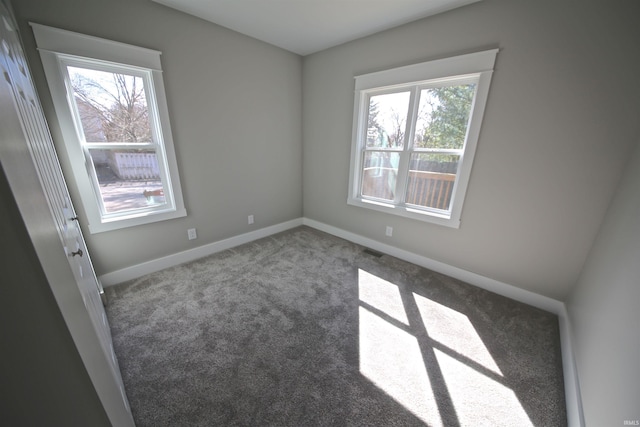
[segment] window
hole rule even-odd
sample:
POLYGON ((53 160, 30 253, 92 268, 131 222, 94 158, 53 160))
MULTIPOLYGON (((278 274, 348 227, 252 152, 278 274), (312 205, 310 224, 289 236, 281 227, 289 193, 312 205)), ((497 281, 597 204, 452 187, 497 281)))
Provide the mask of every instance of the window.
POLYGON ((62 132, 65 150, 70 162, 73 176, 79 188, 82 203, 88 216, 90 232, 95 233, 185 216, 163 84, 159 52, 31 23, 33 28, 62 132))
POLYGON ((352 146, 350 182, 348 204, 358 206, 457 228, 460 224, 462 205, 469 179, 497 49, 412 65, 355 77, 354 125, 352 146))

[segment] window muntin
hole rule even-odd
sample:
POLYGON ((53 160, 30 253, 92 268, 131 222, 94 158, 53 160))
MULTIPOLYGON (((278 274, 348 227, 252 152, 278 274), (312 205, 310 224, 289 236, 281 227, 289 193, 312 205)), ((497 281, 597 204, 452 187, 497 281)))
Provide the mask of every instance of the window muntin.
POLYGON ((186 216, 183 201, 166 100, 159 51, 139 47, 36 24, 30 23, 33 29, 62 134, 61 149, 68 159, 70 168, 68 178, 75 180, 88 221, 88 227, 91 234, 186 216), (117 118, 116 113, 125 110, 129 113, 117 118), (122 127, 122 120, 130 122, 122 127))
POLYGON ((352 152, 349 204, 455 227, 459 226, 462 206, 488 91, 493 64, 497 50, 445 59, 356 77, 356 94, 354 112, 354 136, 352 152))

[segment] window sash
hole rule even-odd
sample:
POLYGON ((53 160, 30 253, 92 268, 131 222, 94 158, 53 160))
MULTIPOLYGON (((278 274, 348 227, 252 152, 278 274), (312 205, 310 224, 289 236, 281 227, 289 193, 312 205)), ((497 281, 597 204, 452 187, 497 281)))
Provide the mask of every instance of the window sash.
POLYGON ((349 182, 348 204, 456 228, 460 226, 462 206, 468 185, 483 116, 498 48, 376 72, 355 77, 353 129, 349 182), (421 91, 437 87, 474 84, 474 91, 467 122, 463 146, 437 147, 418 146, 414 138, 421 91), (405 133, 402 147, 367 147, 368 115, 372 96, 410 90, 411 94, 405 133), (449 170, 443 169, 441 180, 448 181, 455 177, 451 200, 445 202, 420 205, 407 194, 414 171, 409 169, 414 155, 447 155, 458 159, 456 170, 452 164, 449 170), (386 198, 374 197, 363 190, 364 182, 365 154, 375 152, 396 153, 401 157, 393 200, 386 198), (442 210, 443 203, 447 206, 442 210))
MULTIPOLYGON (((368 146, 367 141, 370 110, 369 108, 364 112, 362 121, 359 144, 361 151, 359 187, 359 196, 364 199, 385 203, 391 203, 396 206, 410 207, 415 210, 427 212, 434 212, 440 215, 450 215, 453 200, 463 160, 464 147, 466 143, 466 135, 461 149, 443 148, 421 148, 414 145, 420 98, 420 94, 426 89, 459 86, 469 84, 478 84, 479 74, 454 76, 432 81, 404 84, 390 88, 376 89, 364 91, 363 95, 366 101, 363 105, 370 106, 373 97, 381 95, 399 94, 406 92, 410 92, 402 148, 368 146), (449 187, 451 201, 446 209, 431 207, 407 202, 411 174, 410 163, 414 153, 444 154, 459 156, 458 165, 452 187, 449 187), (389 192, 393 193, 393 199, 367 194, 365 188, 368 182, 366 178, 368 170, 365 159, 368 153, 377 153, 375 152, 396 153, 400 156, 394 181, 395 185, 389 192)), ((470 124, 475 97, 476 87, 466 125, 466 131, 470 124)), ((383 168, 387 174, 393 172, 388 168, 383 168)), ((378 190, 377 193, 388 194, 388 192, 378 190)))
POLYGON ((75 181, 88 221, 88 230, 93 234, 182 217, 186 216, 170 123, 160 60, 161 52, 33 23, 31 23, 63 137, 60 143, 68 161, 69 172, 75 181), (75 108, 70 108, 69 79, 65 63, 72 66, 110 72, 120 72, 142 78, 148 110, 152 146, 132 145, 133 149, 153 149, 158 155, 158 166, 162 173, 163 194, 161 207, 152 200, 149 207, 116 215, 104 216, 105 210, 100 205, 100 192, 96 190, 96 181, 89 170, 92 166, 91 158, 87 155, 89 150, 120 148, 125 142, 110 143, 106 146, 96 141, 86 142, 82 133, 78 132, 75 108))
POLYGON ((68 55, 60 55, 59 60, 63 73, 69 106, 72 114, 78 141, 81 146, 88 175, 91 182, 94 197, 100 211, 101 221, 108 222, 151 214, 155 212, 170 212, 176 209, 175 203, 169 184, 166 158, 155 98, 152 81, 153 77, 150 71, 137 67, 116 64, 105 61, 91 60, 68 55), (69 67, 75 67, 109 73, 138 77, 142 79, 151 134, 151 142, 87 142, 84 130, 69 71, 69 67), (114 212, 110 212, 106 205, 93 158, 90 151, 99 149, 113 151, 120 150, 151 150, 156 155, 162 189, 165 202, 161 204, 141 207, 124 208, 114 212))

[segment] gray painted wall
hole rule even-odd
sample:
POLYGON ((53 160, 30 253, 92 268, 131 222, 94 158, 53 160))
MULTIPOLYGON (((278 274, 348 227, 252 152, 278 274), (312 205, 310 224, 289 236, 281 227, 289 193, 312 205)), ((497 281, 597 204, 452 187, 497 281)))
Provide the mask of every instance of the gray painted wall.
POLYGON ((590 426, 623 425, 625 420, 640 421, 640 371, 637 364, 640 359, 640 334, 638 330, 638 314, 640 310, 640 221, 640 143, 628 166, 624 177, 588 258, 581 276, 568 301, 568 309, 573 326, 574 343, 586 422, 590 426))
POLYGON ((569 2, 552 0, 534 1, 486 0, 337 47, 303 58, 303 136, 304 216, 464 269, 550 297, 563 299, 576 281, 637 135, 640 86, 633 84, 640 72, 637 43, 640 39, 640 28, 637 24, 640 3, 624 1, 582 1, 579 8, 569 2), (461 228, 456 230, 346 205, 352 128, 354 76, 365 73, 451 55, 496 47, 500 47, 463 213, 461 228), (385 225, 394 226, 393 238, 385 238, 385 225))
MULTIPOLYGON (((85 237, 98 275, 302 216, 301 60, 299 56, 146 0, 22 0, 13 2, 38 88, 57 146, 62 140, 28 20, 34 22, 160 50, 177 158, 188 217, 179 219, 93 235, 84 227, 85 237), (197 227, 198 240, 187 241, 187 228, 197 227), (255 215, 255 223, 250 227, 246 221, 249 214, 255 215)), ((85 217, 75 184, 69 181, 70 190, 81 219, 85 217)), ((61 155, 63 170, 70 171, 66 157, 61 155)))
MULTIPOLYGON (((72 0, 22 0, 15 5, 42 100, 58 145, 61 138, 27 20, 161 50, 174 137, 188 217, 96 235, 85 234, 99 275, 294 218, 302 215, 436 260, 551 297, 563 299, 578 276, 634 141, 640 86, 614 83, 632 81, 640 70, 635 40, 640 39, 640 29, 633 20, 640 4, 618 0, 606 3, 592 0, 577 9, 563 2, 516 2, 505 0, 487 0, 302 58, 285 51, 146 0, 85 1, 80 4, 72 0), (352 120, 354 75, 490 47, 501 47, 462 219, 458 230, 378 213, 346 205, 352 120), (198 228, 199 240, 187 241, 186 228, 198 228), (386 224, 395 227, 392 239, 383 236, 386 224), (257 223, 248 227, 246 217, 254 213, 257 223)), ((75 186, 69 182, 72 195, 81 210, 75 186)), ((69 169, 62 155, 63 169, 69 169)))

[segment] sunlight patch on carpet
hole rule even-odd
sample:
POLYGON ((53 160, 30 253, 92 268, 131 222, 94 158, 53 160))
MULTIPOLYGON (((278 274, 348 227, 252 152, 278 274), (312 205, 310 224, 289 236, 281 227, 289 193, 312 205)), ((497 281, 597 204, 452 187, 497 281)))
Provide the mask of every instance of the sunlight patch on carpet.
POLYGON ((436 357, 455 407, 461 425, 484 425, 489 426, 510 425, 522 427, 534 426, 513 391, 509 388, 490 378, 458 360, 436 349, 436 357))
POLYGON ((409 324, 398 286, 363 270, 359 268, 358 275, 358 288, 360 301, 363 302, 398 321, 408 326, 409 324))
POLYGON ((398 287, 392 283, 382 279, 363 270, 359 270, 359 288, 361 300, 375 309, 379 314, 361 306, 359 310, 359 328, 360 372, 388 395, 420 419, 430 425, 442 425, 435 399, 416 337, 381 317, 380 314, 388 316, 407 326, 408 322, 398 287))
POLYGON ((457 419, 463 425, 477 423, 480 417, 482 425, 499 425, 506 420, 518 426, 532 426, 531 421, 513 391, 507 386, 502 372, 478 333, 467 316, 453 309, 415 293, 403 295, 399 286, 364 270, 358 269, 360 372, 378 387, 412 413, 429 425, 442 425, 441 404, 433 394, 429 370, 434 370, 443 380, 457 419), (430 364, 425 362, 425 347, 435 354, 435 360, 430 364), (409 316, 408 305, 413 306, 413 317, 409 316))
POLYGON ((431 339, 435 341, 442 350, 434 348, 435 354, 458 417, 461 424, 478 423, 478 415, 482 413, 483 425, 500 425, 507 420, 511 425, 532 426, 531 422, 513 390, 501 383, 504 379, 503 374, 468 317, 462 313, 417 294, 413 294, 425 327, 431 339), (492 379, 491 374, 495 374, 492 379))
POLYGON ((360 372, 388 395, 416 416, 429 425, 442 425, 433 393, 417 341, 415 337, 386 321, 364 308, 360 307, 359 325, 360 345, 360 372))
POLYGON ((503 375, 478 333, 466 315, 422 296, 413 294, 424 325, 430 338, 460 355, 501 376, 503 375))

